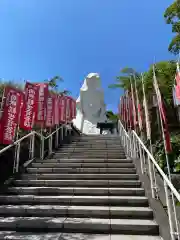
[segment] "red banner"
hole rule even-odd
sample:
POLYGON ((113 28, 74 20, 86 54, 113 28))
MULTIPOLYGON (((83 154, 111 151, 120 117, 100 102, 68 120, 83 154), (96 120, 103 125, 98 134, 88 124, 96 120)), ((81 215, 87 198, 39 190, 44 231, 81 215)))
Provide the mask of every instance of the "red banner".
POLYGON ((121 114, 121 104, 119 102, 118 107, 118 114, 120 120, 121 114))
POLYGON ((177 71, 176 75, 175 79, 176 77, 176 84, 179 85, 180 85, 180 72, 178 71, 177 71))
POLYGON ((68 96, 65 97, 66 101, 66 122, 70 122, 72 120, 71 117, 72 114, 71 111, 72 110, 71 105, 72 98, 68 96))
POLYGON ((128 112, 129 118, 129 125, 128 126, 132 129, 134 129, 133 112, 133 106, 131 97, 130 96, 128 100, 129 110, 128 109, 129 114, 128 112))
POLYGON ((166 149, 167 153, 169 153, 173 150, 172 149, 170 138, 170 134, 169 132, 168 125, 166 116, 165 107, 162 99, 162 102, 160 104, 160 113, 162 118, 163 124, 164 133, 165 137, 165 141, 166 149))
POLYGON ((60 104, 59 105, 60 109, 59 107, 60 112, 59 110, 60 117, 59 120, 60 118, 60 123, 65 123, 66 120, 65 115, 66 117, 65 112, 65 99, 62 95, 60 98, 60 104))
POLYGON ((124 96, 122 96, 121 99, 121 110, 122 110, 121 114, 121 118, 124 124, 125 117, 124 116, 124 96))
POLYGON ((1 134, 0 139, 3 144, 12 144, 14 140, 16 128, 19 120, 19 115, 21 110, 22 98, 22 93, 19 91, 15 89, 10 87, 6 87, 4 95, 5 99, 3 106, 3 111, 2 116, 0 122, 0 132, 1 134))
POLYGON ((36 85, 38 89, 37 90, 37 111, 35 115, 35 122, 38 123, 42 123, 40 124, 44 123, 44 122, 46 118, 46 109, 47 105, 48 91, 48 84, 42 83, 36 83, 38 84, 34 84, 36 85))
POLYGON ((122 97, 120 97, 119 108, 119 120, 120 118, 123 122, 122 116, 123 110, 122 97))
POLYGON ((55 97, 54 95, 49 93, 47 100, 47 106, 46 110, 47 108, 46 121, 46 127, 52 127, 54 124, 54 115, 55 101, 55 97))
POLYGON ((163 100, 160 94, 160 90, 159 92, 159 96, 160 95, 158 99, 158 102, 160 113, 162 120, 163 127, 165 139, 165 145, 167 153, 170 153, 172 150, 170 138, 170 134, 169 132, 167 120, 166 116, 165 107, 163 100))
POLYGON ((59 124, 59 103, 60 105, 59 101, 59 97, 57 96, 55 96, 54 105, 54 124, 57 125, 59 124))
POLYGON ((75 117, 76 119, 76 102, 73 98, 71 101, 71 119, 72 121, 75 117))
POLYGON ((126 102, 127 102, 126 96, 123 96, 123 113, 124 123, 127 124, 127 106, 126 102))
POLYGON ((27 130, 32 130, 33 124, 34 119, 37 105, 36 106, 37 98, 37 86, 31 83, 27 82, 26 83, 25 87, 24 100, 24 104, 22 110, 20 121, 20 128, 27 130))
POLYGON ((66 97, 67 101, 66 107, 67 115, 67 121, 70 122, 76 117, 76 102, 72 97, 68 96, 66 97))
POLYGON ((179 101, 180 99, 180 85, 176 85, 175 88, 176 97, 179 101))

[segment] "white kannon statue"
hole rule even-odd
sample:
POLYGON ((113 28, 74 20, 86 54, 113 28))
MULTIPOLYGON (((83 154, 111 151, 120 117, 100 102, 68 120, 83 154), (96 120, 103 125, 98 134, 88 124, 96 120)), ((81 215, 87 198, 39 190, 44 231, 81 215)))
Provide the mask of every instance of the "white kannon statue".
POLYGON ((107 120, 106 115, 106 107, 104 101, 104 94, 101 88, 101 84, 99 74, 95 73, 90 73, 85 79, 83 84, 80 90, 80 95, 76 101, 77 105, 77 112, 76 119, 73 120, 74 125, 83 133, 86 134, 99 134, 100 130, 95 126, 97 126, 97 122, 103 122, 107 120))

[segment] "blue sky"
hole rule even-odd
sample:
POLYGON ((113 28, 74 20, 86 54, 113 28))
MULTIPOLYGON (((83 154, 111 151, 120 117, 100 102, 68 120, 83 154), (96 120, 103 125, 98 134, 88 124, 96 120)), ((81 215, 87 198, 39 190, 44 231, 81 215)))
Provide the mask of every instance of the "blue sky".
POLYGON ((108 85, 113 82, 119 73, 121 68, 128 66, 140 71, 146 70, 153 61, 155 56, 156 61, 170 59, 174 57, 168 53, 167 47, 172 37, 171 31, 171 27, 165 24, 163 17, 164 10, 171 4, 173 0, 153 0, 149 1, 141 0, 136 1, 132 0, 0 0, 0 78, 22 82, 22 79, 27 79, 31 81, 41 81, 58 74, 64 78, 61 88, 66 88, 70 90, 73 96, 77 97, 84 78, 89 72, 96 72, 100 73, 105 95, 105 101, 109 109, 116 110, 121 90, 112 90, 108 89, 108 85))

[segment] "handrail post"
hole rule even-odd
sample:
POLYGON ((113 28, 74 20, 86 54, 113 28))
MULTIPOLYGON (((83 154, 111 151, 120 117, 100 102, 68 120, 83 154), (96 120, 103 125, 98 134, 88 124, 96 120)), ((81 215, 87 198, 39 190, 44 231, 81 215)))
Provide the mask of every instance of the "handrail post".
POLYGON ((61 140, 63 141, 64 136, 63 135, 63 124, 61 127, 61 140))
POLYGON ((136 156, 136 148, 135 137, 133 133, 133 157, 135 160, 136 156))
POLYGON ((129 138, 127 138, 128 142, 128 157, 131 157, 131 144, 130 131, 128 134, 129 138))
POLYGON ((53 135, 50 136, 51 142, 51 153, 52 155, 53 145, 53 135))
POLYGON ((44 157, 44 137, 42 135, 41 140, 41 158, 43 161, 44 157))
POLYGON ((172 215, 172 210, 171 205, 170 196, 168 192, 168 187, 166 181, 165 183, 165 179, 164 181, 165 196, 166 200, 167 208, 168 213, 169 223, 170 230, 171 240, 175 240, 174 228, 173 224, 172 215))
POLYGON ((44 140, 43 129, 41 125, 41 131, 40 135, 41 139, 41 146, 40 151, 41 149, 40 155, 42 161, 44 158, 44 140))
POLYGON ((151 188, 152 198, 155 198, 154 185, 153 177, 152 170, 152 164, 150 159, 148 155, 147 158, 148 156, 148 165, 149 175, 151 188))
POLYGON ((15 162, 16 160, 15 168, 15 172, 18 173, 19 169, 19 162, 20 158, 19 160, 20 154, 20 149, 21 143, 20 141, 17 145, 16 151, 16 155, 15 162))
POLYGON ((34 157, 34 152, 35 138, 35 133, 33 133, 30 139, 30 159, 33 159, 34 157))
MULTIPOLYGON (((52 135, 51 135, 48 140, 49 150, 49 155, 53 154, 52 153, 52 135)), ((51 128, 50 130, 50 135, 51 133, 51 128)))
POLYGON ((131 159, 132 157, 132 143, 131 136, 131 132, 129 132, 128 136, 129 134, 129 155, 131 159))
POLYGON ((148 172, 147 171, 146 167, 146 163, 145 150, 143 148, 142 152, 143 160, 144 169, 144 173, 148 172))
POLYGON ((129 141, 127 137, 128 136, 125 136, 126 142, 126 153, 127 157, 129 153, 129 141))
POLYGON ((58 148, 59 144, 59 133, 58 126, 56 126, 56 148, 58 148))
POLYGON ((139 142, 138 141, 138 146, 140 155, 140 159, 141 171, 143 175, 144 173, 144 168, 143 164, 142 151, 141 147, 139 142))
POLYGON ((65 125, 65 137, 67 137, 67 125, 66 127, 67 122, 65 125))

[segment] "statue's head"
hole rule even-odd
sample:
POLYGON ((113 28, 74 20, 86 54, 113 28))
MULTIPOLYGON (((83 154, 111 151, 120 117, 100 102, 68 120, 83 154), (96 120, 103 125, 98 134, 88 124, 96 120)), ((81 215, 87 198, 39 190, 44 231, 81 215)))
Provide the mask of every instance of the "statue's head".
POLYGON ((94 89, 99 89, 101 85, 100 81, 100 77, 98 73, 89 73, 85 79, 84 83, 81 89, 88 90, 88 89, 92 89, 96 90, 94 89))

